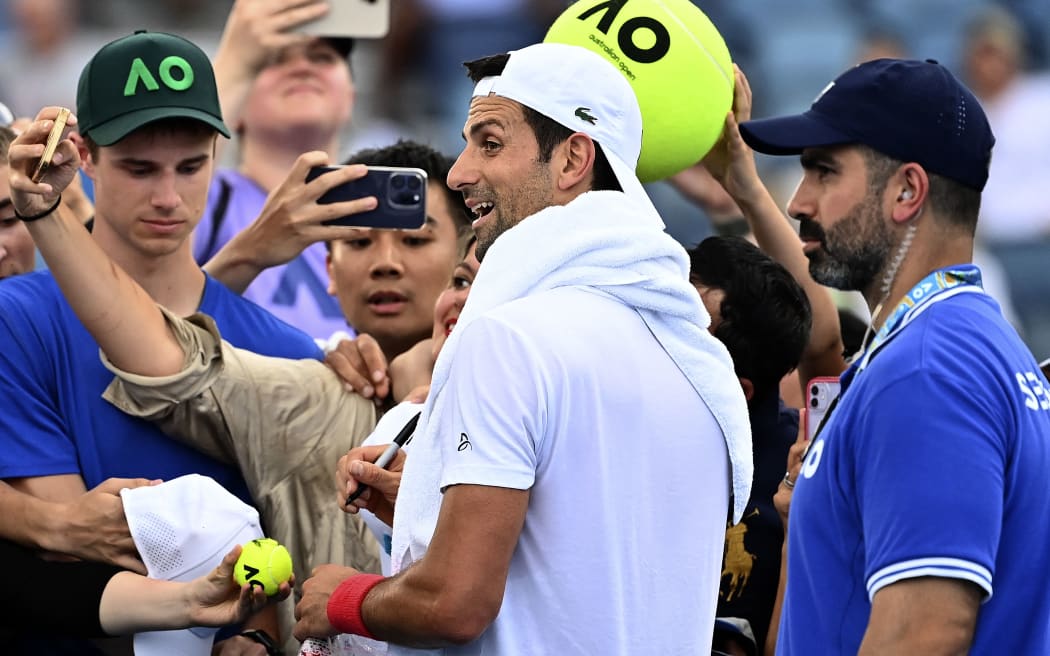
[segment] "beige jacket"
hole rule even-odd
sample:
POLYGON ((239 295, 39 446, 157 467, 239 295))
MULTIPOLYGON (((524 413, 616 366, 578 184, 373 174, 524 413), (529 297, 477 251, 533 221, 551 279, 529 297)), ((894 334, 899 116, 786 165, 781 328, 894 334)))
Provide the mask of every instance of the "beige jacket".
MULTIPOLYGON (((300 585, 318 564, 335 563, 379 573, 378 546, 362 520, 338 509, 334 475, 338 459, 369 436, 377 421, 374 403, 346 390, 341 380, 321 362, 267 357, 234 347, 222 340, 213 320, 202 313, 183 319, 164 310, 170 328, 186 354, 182 372, 157 379, 119 371, 103 356, 103 362, 117 377, 104 392, 104 398, 125 413, 151 420, 169 435, 221 461, 238 464, 258 508, 267 534, 285 545, 292 554, 296 579, 300 585)), ((294 603, 281 603, 282 631, 287 636, 294 603)))

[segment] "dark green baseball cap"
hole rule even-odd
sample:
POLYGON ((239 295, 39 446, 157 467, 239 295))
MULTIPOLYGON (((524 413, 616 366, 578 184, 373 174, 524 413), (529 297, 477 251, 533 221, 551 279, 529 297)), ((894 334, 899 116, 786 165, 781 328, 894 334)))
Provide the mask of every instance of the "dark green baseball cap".
POLYGON ((166 118, 186 118, 200 120, 228 138, 230 133, 222 118, 212 65, 205 53, 193 43, 181 37, 159 32, 138 31, 102 47, 86 65, 79 80, 77 98, 78 130, 101 146, 112 145, 143 125, 166 118))

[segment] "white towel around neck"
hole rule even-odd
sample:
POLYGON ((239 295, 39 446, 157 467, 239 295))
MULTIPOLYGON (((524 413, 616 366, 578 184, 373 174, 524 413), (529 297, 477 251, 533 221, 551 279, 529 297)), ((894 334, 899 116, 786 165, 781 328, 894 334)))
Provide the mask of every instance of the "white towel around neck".
POLYGON ((464 326, 488 311, 513 300, 560 287, 577 286, 599 289, 635 309, 714 415, 726 439, 732 470, 732 518, 738 523, 749 498, 753 472, 752 440, 745 397, 739 384, 724 385, 727 380, 737 381, 727 348, 706 330, 711 320, 689 279, 689 261, 685 250, 665 232, 659 216, 638 207, 619 191, 587 192, 565 206, 553 206, 536 213, 501 235, 488 250, 460 318, 435 363, 430 393, 423 410, 411 457, 407 459, 395 514, 392 550, 393 571, 397 572, 422 557, 432 537, 440 507, 441 456, 438 436, 445 412, 442 393, 464 326))

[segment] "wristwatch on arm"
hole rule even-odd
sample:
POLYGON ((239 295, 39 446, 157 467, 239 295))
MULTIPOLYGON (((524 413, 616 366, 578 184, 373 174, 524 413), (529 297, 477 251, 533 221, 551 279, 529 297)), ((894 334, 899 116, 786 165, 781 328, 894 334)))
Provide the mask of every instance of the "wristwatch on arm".
POLYGON ((239 635, 250 639, 264 646, 268 656, 284 656, 284 653, 269 634, 263 630, 259 629, 252 629, 241 632, 239 635))

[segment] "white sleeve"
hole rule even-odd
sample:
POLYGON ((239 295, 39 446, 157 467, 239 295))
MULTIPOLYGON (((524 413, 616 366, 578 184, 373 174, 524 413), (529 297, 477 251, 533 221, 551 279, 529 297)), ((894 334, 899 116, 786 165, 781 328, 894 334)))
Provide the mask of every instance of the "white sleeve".
POLYGON ((512 326, 494 319, 485 318, 474 321, 464 329, 448 379, 442 392, 445 397, 438 432, 442 457, 441 489, 458 484, 471 484, 528 490, 533 484, 539 465, 547 413, 547 391, 550 380, 544 356, 512 326))

